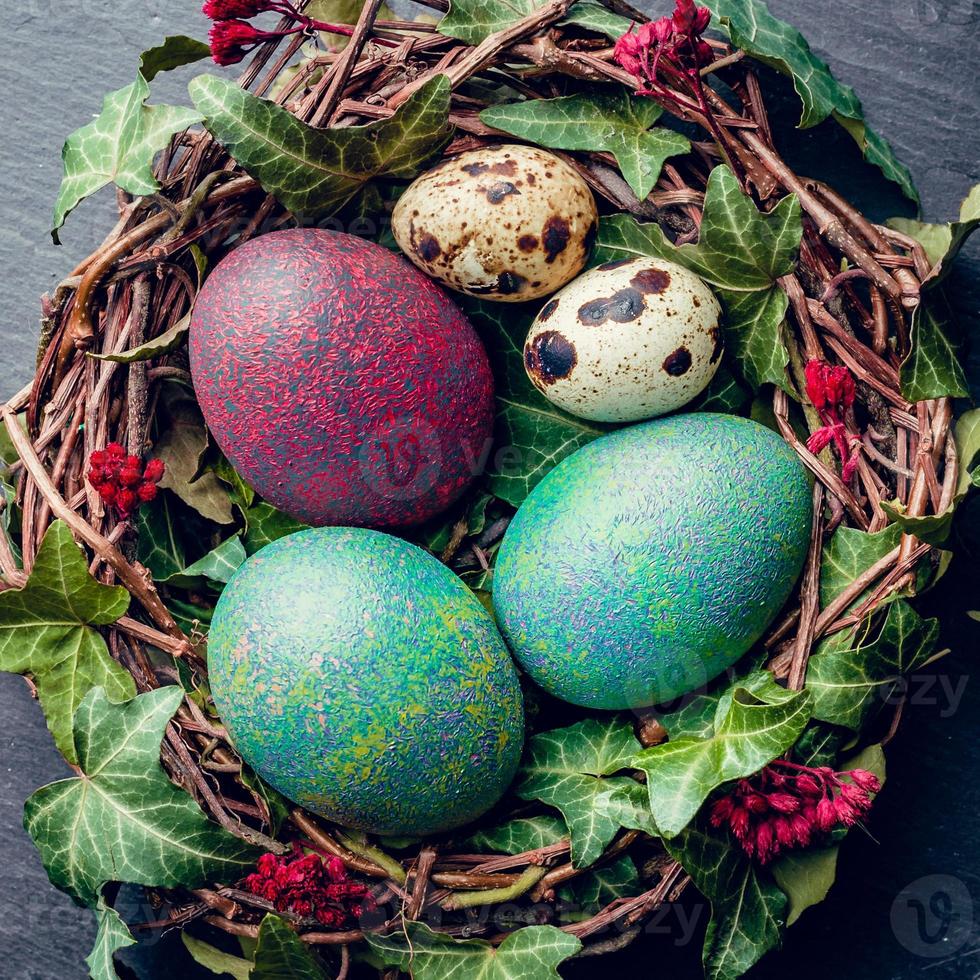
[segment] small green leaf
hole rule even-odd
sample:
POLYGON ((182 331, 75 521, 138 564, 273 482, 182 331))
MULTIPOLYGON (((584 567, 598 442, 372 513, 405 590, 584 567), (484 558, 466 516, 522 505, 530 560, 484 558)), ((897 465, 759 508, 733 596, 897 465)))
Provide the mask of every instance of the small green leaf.
POLYGON ((189 506, 207 519, 218 524, 228 524, 234 521, 231 498, 213 470, 202 470, 202 461, 208 449, 209 440, 203 417, 193 394, 176 385, 167 385, 164 392, 165 415, 169 424, 154 447, 154 456, 165 463, 165 472, 159 487, 170 489, 189 506))
POLYGON ((953 319, 948 301, 942 289, 931 286, 933 280, 922 289, 919 305, 913 311, 910 330, 910 351, 900 367, 900 384, 903 397, 913 402, 945 397, 966 397, 970 394, 965 373, 961 363, 959 346, 953 340, 953 319))
POLYGON ((729 414, 738 414, 744 409, 749 400, 749 394, 723 362, 702 394, 687 407, 685 411, 699 411, 729 414))
POLYGON ((25 826, 38 849, 51 882, 81 904, 96 906, 104 883, 118 881, 161 887, 194 886, 220 879, 236 881, 261 853, 210 822, 189 795, 173 785, 160 767, 159 754, 164 731, 184 695, 178 687, 164 687, 120 704, 112 704, 101 687, 88 692, 74 718, 74 735, 81 775, 45 786, 30 796, 25 806, 25 826))
POLYGON ((792 926, 806 909, 823 901, 826 897, 836 878, 839 845, 791 852, 783 856, 773 864, 772 872, 776 882, 789 900, 786 925, 792 926))
MULTIPOLYGON (((872 534, 858 529, 841 526, 835 532, 823 551, 820 574, 820 605, 825 608, 858 578, 897 546, 901 537, 900 528, 890 526, 881 531, 872 534)), ((852 606, 862 602, 866 596, 867 592, 857 597, 852 606)))
POLYGON ((822 640, 808 664, 806 688, 813 696, 813 714, 816 718, 857 731, 876 710, 903 675, 923 665, 933 656, 938 638, 939 627, 936 619, 922 619, 906 601, 899 599, 888 606, 884 617, 869 617, 854 630, 843 630, 822 640))
POLYGON ((853 740, 853 734, 847 729, 814 719, 807 727, 793 748, 793 761, 803 765, 815 767, 825 765, 834 767, 842 747, 853 740))
POLYGON ((518 507, 538 482, 565 457, 609 430, 609 426, 587 421, 568 414, 555 406, 536 389, 528 377, 524 366, 523 347, 530 324, 538 310, 537 304, 497 304, 457 297, 471 321, 480 333, 490 356, 496 384, 496 416, 493 454, 487 462, 490 490, 499 498, 518 507))
POLYGON ((564 729, 541 733, 532 738, 515 791, 523 799, 536 799, 559 809, 570 831, 572 860, 576 867, 585 867, 596 861, 622 826, 656 833, 645 807, 643 787, 631 777, 613 775, 630 766, 640 746, 629 723, 614 717, 605 720, 587 719, 564 729))
POLYGON ((209 45, 197 39, 182 35, 167 36, 163 43, 146 51, 141 55, 139 69, 142 76, 147 82, 151 82, 158 74, 191 64, 210 57, 211 51, 209 45))
POLYGON ((250 556, 269 543, 296 532, 306 529, 308 526, 279 511, 264 501, 260 501, 245 511, 246 529, 244 540, 245 550, 250 556))
POLYGON ((536 816, 517 818, 500 825, 480 830, 468 839, 468 844, 478 852, 485 850, 497 851, 507 854, 518 854, 548 846, 568 838, 568 831, 563 820, 547 813, 536 816))
POLYGON ((730 841, 698 826, 689 828, 682 835, 664 843, 671 856, 680 863, 712 906, 712 916, 707 929, 703 951, 703 962, 707 980, 737 980, 767 952, 781 945, 787 902, 787 898, 773 882, 766 871, 754 865, 742 851, 730 841))
POLYGON ((516 23, 544 4, 541 0, 478 0, 451 0, 449 12, 439 21, 438 32, 446 36, 457 38, 470 45, 477 45, 491 35, 516 23))
POLYGON ((97 627, 111 624, 125 614, 131 601, 126 588, 104 586, 89 575, 87 559, 74 540, 68 525, 57 520, 46 531, 26 585, 21 589, 10 589, 0 592, 0 670, 32 675, 49 729, 60 752, 72 763, 78 758, 72 735, 72 720, 76 710, 92 687, 102 687, 113 701, 125 701, 136 693, 131 674, 113 660, 97 627))
POLYGON ((647 785, 651 808, 656 825, 665 837, 674 837, 686 827, 709 794, 724 782, 751 775, 792 746, 811 717, 810 695, 803 691, 781 697, 771 705, 743 688, 734 690, 729 707, 712 736, 706 739, 680 738, 641 751, 632 763, 647 774, 647 785))
POLYGON ((188 62, 177 57, 177 39, 171 38, 162 46, 145 53, 141 61, 141 71, 133 83, 105 97, 101 114, 95 120, 70 135, 63 148, 64 176, 54 211, 52 235, 57 244, 59 230, 72 210, 83 200, 111 182, 135 196, 155 193, 161 187, 152 172, 153 157, 168 145, 173 135, 201 121, 200 114, 187 108, 164 105, 148 106, 146 101, 150 93, 149 82, 158 72, 188 62))
POLYGON ((600 261, 651 255, 682 264, 714 287, 725 310, 725 339, 730 354, 754 389, 767 382, 786 387, 785 367, 789 360, 781 333, 788 300, 776 282, 795 268, 802 231, 799 202, 794 196, 785 197, 770 213, 760 213, 750 198, 743 194, 734 175, 726 166, 717 166, 709 176, 698 243, 673 246, 656 223, 639 224, 631 215, 620 214, 601 220, 596 258, 600 261))
POLYGON ((184 946, 195 963, 217 975, 224 976, 230 976, 235 980, 249 980, 252 964, 249 960, 229 954, 189 934, 186 930, 182 930, 180 934, 184 946))
POLYGON ((180 320, 172 327, 157 337, 129 350, 116 354, 100 354, 90 353, 89 356, 99 360, 121 363, 130 363, 146 361, 169 353, 175 350, 185 342, 189 330, 190 320, 190 314, 180 320))
POLYGON ((448 122, 450 87, 447 76, 438 75, 409 97, 392 117, 360 126, 317 129, 310 127, 283 108, 248 93, 234 82, 204 74, 190 83, 191 98, 204 116, 206 126, 242 167, 287 208, 309 223, 329 216, 360 192, 366 183, 380 176, 410 178, 445 145, 452 131, 448 122))
POLYGON ((630 96, 624 88, 608 91, 603 90, 552 99, 533 99, 485 109, 479 116, 484 123, 517 137, 552 149, 609 152, 614 155, 625 179, 641 201, 647 197, 659 177, 663 163, 669 157, 689 152, 690 144, 686 138, 668 129, 651 128, 664 111, 650 99, 630 96))
POLYGON ((866 125, 860 101, 852 89, 836 80, 825 62, 815 56, 802 34, 792 26, 774 17, 762 0, 705 0, 713 15, 713 23, 728 33, 734 46, 791 78, 804 107, 799 126, 804 129, 816 125, 832 115, 854 139, 868 162, 878 167, 887 178, 897 183, 911 200, 919 201, 909 170, 899 162, 888 143, 866 125))
POLYGON ((96 908, 97 932, 95 944, 85 961, 89 969, 89 974, 92 980, 118 980, 113 957, 117 951, 136 943, 128 927, 116 911, 106 903, 104 897, 99 896, 96 908))
POLYGON ((625 855, 611 862, 599 865, 576 878, 568 885, 559 890, 559 898, 570 907, 566 910, 584 918, 594 915, 614 901, 641 894, 641 883, 636 866, 629 856, 625 855))
POLYGON ((203 579, 220 584, 227 584, 235 572, 247 558, 246 549, 237 535, 233 535, 193 564, 164 580, 168 583, 187 588, 193 587, 197 580, 203 579))
POLYGON ((394 966, 410 973, 414 980, 561 980, 556 968, 560 963, 579 952, 582 946, 581 940, 552 926, 530 926, 511 932, 497 948, 482 940, 459 941, 430 929, 422 923, 406 921, 401 928, 386 936, 368 933, 366 938, 373 952, 387 965, 394 966))
POLYGON ((280 916, 269 914, 264 917, 260 925, 258 940, 254 956, 254 964, 248 980, 328 980, 327 974, 318 958, 307 944, 302 941, 294 929, 280 916))
POLYGON ((575 25, 605 36, 614 41, 630 30, 633 22, 625 17, 616 14, 600 3, 589 0, 577 0, 570 8, 568 14, 559 24, 564 25, 575 25))
POLYGON ((177 532, 182 523, 178 509, 182 506, 176 497, 166 491, 158 494, 155 500, 141 507, 136 516, 137 538, 137 558, 149 570, 156 581, 165 581, 180 573, 188 563, 182 536, 177 532))

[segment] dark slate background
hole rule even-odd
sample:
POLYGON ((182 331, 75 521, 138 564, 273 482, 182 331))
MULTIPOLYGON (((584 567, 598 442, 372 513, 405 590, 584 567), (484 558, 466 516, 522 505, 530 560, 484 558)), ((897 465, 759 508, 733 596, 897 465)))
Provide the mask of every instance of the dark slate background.
MULTIPOLYGON (((980 859, 976 836, 980 794, 974 737, 980 717, 980 691, 973 673, 980 629, 964 612, 980 606, 974 559, 967 550, 928 601, 942 618, 951 657, 912 681, 912 708, 889 754, 889 785, 880 799, 868 836, 853 834, 843 849, 839 881, 826 904, 809 912, 790 932, 783 953, 771 955, 752 975, 760 980, 792 972, 797 980, 960 980, 980 978, 980 859)), ((70 218, 61 250, 50 245, 47 223, 60 178, 59 151, 65 135, 98 113, 103 93, 132 82, 138 53, 168 33, 205 34, 196 0, 7 0, 0 7, 0 35, 5 41, 0 66, 0 189, 2 213, 0 224, 0 398, 10 397, 30 376, 35 344, 38 294, 50 289, 107 231, 112 201, 104 196, 87 204, 70 218)), ((964 194, 980 177, 980 139, 977 132, 980 13, 974 0, 772 0, 773 11, 799 26, 842 79, 858 89, 871 124, 891 140, 921 188, 925 218, 942 221, 954 215, 964 194)), ((95 934, 90 916, 52 888, 21 825, 23 801, 35 788, 66 773, 21 679, 0 674, 0 979, 8 980, 75 980, 86 975, 83 962, 95 934)), ((670 914, 645 939, 611 960, 585 961, 565 971, 578 979, 618 969, 637 977, 695 977, 706 912, 690 901, 670 914), (693 940, 684 925, 694 916, 693 940)), ((860 160, 851 143, 828 123, 783 147, 797 171, 827 176, 878 220, 906 207, 860 160)), ((196 977, 179 944, 170 939, 126 954, 126 970, 142 978, 196 977)), ((951 285, 966 332, 980 333, 980 247, 973 243, 951 285)), ((181 100, 189 70, 153 83, 157 100, 181 100)), ((785 92, 776 115, 790 123, 798 109, 791 92, 785 92)), ((969 359, 975 391, 980 389, 977 354, 969 359)))

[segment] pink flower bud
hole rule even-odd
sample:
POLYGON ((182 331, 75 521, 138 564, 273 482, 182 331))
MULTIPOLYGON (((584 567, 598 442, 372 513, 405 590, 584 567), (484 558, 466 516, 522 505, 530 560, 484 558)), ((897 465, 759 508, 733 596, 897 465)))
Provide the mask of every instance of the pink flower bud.
POLYGON ((773 809, 781 813, 794 813, 799 807, 799 802, 797 798, 788 793, 773 792, 766 797, 769 806, 773 809))
POLYGON ((847 771, 843 774, 851 779, 853 783, 867 792, 876 793, 880 791, 881 785, 877 776, 866 770, 858 769, 847 771))

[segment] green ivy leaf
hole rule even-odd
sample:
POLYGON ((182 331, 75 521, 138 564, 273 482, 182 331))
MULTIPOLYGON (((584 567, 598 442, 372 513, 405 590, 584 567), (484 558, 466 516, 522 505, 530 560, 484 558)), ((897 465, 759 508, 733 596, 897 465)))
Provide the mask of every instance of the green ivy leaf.
POLYGON ((641 893, 642 887, 636 865, 630 857, 624 855, 614 861, 595 867, 559 890, 559 898, 570 907, 567 911, 575 913, 577 917, 585 918, 594 915, 615 900, 636 896, 641 893))
MULTIPOLYGON (((820 574, 820 606, 826 607, 860 576, 899 544, 901 533, 899 528, 891 526, 872 534, 858 529, 841 526, 835 532, 823 551, 820 574)), ((867 591, 855 599, 852 607, 862 602, 867 595, 867 591)))
POLYGON ((792 926, 806 909, 823 901, 826 897, 836 878, 839 845, 790 852, 775 862, 771 870, 777 884, 789 900, 786 925, 792 926))
POLYGON ((222 584, 227 584, 235 572, 247 558, 246 550, 241 540, 236 534, 227 539, 200 559, 164 581, 185 588, 193 588, 202 580, 222 584))
POLYGON ((911 200, 919 200, 909 171, 897 158, 888 143, 865 124, 861 103, 851 88, 837 81, 826 64, 814 54, 802 34, 792 26, 774 17, 762 0, 706 0, 706 6, 712 11, 714 24, 727 32, 734 46, 791 78, 804 106, 799 127, 808 129, 832 115, 854 139, 868 162, 878 167, 887 178, 895 182, 911 200))
POLYGON ((252 967, 252 961, 227 953, 191 935, 185 930, 181 930, 180 935, 184 946, 195 963, 217 975, 224 976, 230 976, 235 980, 250 980, 250 974, 252 967))
POLYGON ((416 922, 405 922, 403 927, 386 936, 368 933, 366 938, 372 950, 385 964, 410 972, 414 980, 516 980, 561 980, 556 968, 560 963, 579 952, 582 946, 581 940, 552 926, 530 926, 513 931, 497 948, 482 940, 458 941, 416 922))
POLYGON ((531 739, 515 791, 523 799, 536 799, 558 809, 564 818, 570 833, 572 862, 577 867, 585 867, 596 861, 622 826, 656 833, 645 807, 643 787, 630 777, 613 775, 630 766, 640 746, 629 723, 614 717, 603 720, 590 718, 563 729, 538 734, 531 739))
POLYGON ((814 719, 807 727, 793 748, 793 760, 800 764, 815 767, 823 765, 834 766, 843 746, 853 741, 853 734, 847 729, 814 719))
POLYGON ((185 342, 189 331, 190 319, 190 314, 182 318, 172 327, 158 336, 138 346, 117 354, 102 354, 90 353, 89 356, 99 360, 121 363, 130 363, 148 361, 152 359, 173 352, 185 342))
POLYGON ((534 816, 517 818, 500 825, 480 830, 469 838, 467 844, 477 852, 485 850, 501 852, 507 854, 518 854, 548 846, 568 838, 568 831, 563 820, 550 814, 543 814, 534 816))
POLYGON ((744 409, 750 398, 748 391, 741 385, 732 372, 723 362, 706 388, 685 410, 711 412, 727 414, 738 414, 744 409))
POLYGON ((95 944, 86 961, 92 980, 118 980, 118 975, 115 969, 114 956, 117 951, 136 943, 128 927, 116 911, 106 903, 104 897, 99 896, 95 912, 97 923, 97 934, 95 944))
POLYGON ((154 157, 168 145, 173 135, 201 121, 201 116, 191 109, 166 105, 152 106, 146 104, 150 91, 149 82, 159 72, 198 60, 200 49, 191 46, 198 44, 186 38, 170 38, 162 45, 143 54, 136 82, 106 96, 99 117, 70 135, 63 148, 64 176, 54 210, 52 233, 55 244, 59 241, 58 232, 71 212, 86 198, 111 182, 137 196, 155 193, 161 187, 151 171, 154 157))
POLYGON ((460 39, 470 45, 477 45, 491 35, 518 22, 544 4, 538 0, 475 0, 451 0, 449 12, 440 20, 437 29, 443 35, 460 39))
POLYGON ((319 960, 307 944, 303 942, 292 927, 280 916, 269 914, 261 921, 250 980, 328 980, 327 975, 319 960))
POLYGON ((610 429, 611 427, 578 418, 558 409, 533 386, 524 368, 523 347, 530 324, 539 309, 536 304, 497 304, 457 297, 471 321, 481 334, 490 357, 495 379, 497 409, 494 438, 495 454, 488 460, 489 488, 494 495, 515 506, 519 506, 538 482, 564 458, 610 429))
POLYGON ((889 219, 887 225, 915 239, 922 245, 934 267, 927 281, 931 284, 941 282, 950 272, 955 259, 971 234, 980 226, 980 184, 976 184, 961 204, 958 221, 944 224, 933 224, 901 217, 889 219))
POLYGON ((68 761, 75 763, 78 757, 72 735, 72 717, 88 691, 101 686, 112 700, 123 701, 135 696, 135 685, 129 672, 110 657, 106 644, 96 627, 110 625, 126 613, 131 600, 126 588, 104 586, 89 575, 87 559, 74 540, 68 525, 57 520, 46 531, 25 587, 0 591, 0 670, 33 676, 45 718, 58 748, 68 761))
POLYGON ((935 286, 936 280, 929 280, 922 289, 918 306, 913 311, 910 329, 910 351, 900 367, 900 388, 905 398, 912 402, 944 397, 966 397, 970 394, 965 373, 960 360, 959 346, 953 340, 953 316, 943 290, 935 286))
POLYGON ((448 121, 450 88, 448 77, 439 74, 408 98, 393 117, 360 126, 316 130, 279 106, 251 95, 233 82, 205 74, 190 82, 191 98, 205 118, 205 125, 242 167, 287 208, 311 223, 328 216, 357 195, 368 181, 381 176, 409 178, 444 147, 452 131, 448 121))
POLYGON ((815 718, 858 731, 903 675, 923 665, 934 655, 940 627, 936 619, 922 619, 908 602, 900 599, 889 604, 884 617, 869 617, 855 630, 843 630, 822 640, 808 664, 806 688, 813 696, 813 714, 815 718))
POLYGON ((151 573, 155 581, 165 581, 180 573, 187 564, 186 550, 178 530, 182 522, 176 511, 180 505, 168 490, 158 494, 155 500, 139 509, 136 517, 137 537, 137 558, 151 573))
POLYGON ((630 30, 633 22, 627 18, 614 13, 600 3, 589 0, 579 0, 570 7, 568 14, 559 24, 564 25, 575 25, 605 36, 614 41, 630 30))
POLYGON ((682 264, 714 287, 725 310, 725 336, 729 353, 754 389, 767 382, 786 387, 785 367, 789 358, 781 335, 788 300, 776 280, 794 269, 802 233, 799 202, 793 195, 784 198, 768 215, 758 211, 751 199, 743 194, 734 175, 726 165, 713 168, 707 186, 699 242, 674 247, 656 223, 639 224, 631 215, 620 214, 601 220, 596 256, 599 261, 651 255, 682 264))
POLYGON ((707 739, 681 738, 642 750, 632 763, 646 773, 650 805, 656 825, 665 837, 675 837, 689 823, 710 793, 724 782, 751 775, 792 746, 811 717, 810 695, 806 692, 784 693, 772 704, 743 688, 736 688, 724 716, 713 734, 707 739))
POLYGON ((165 472, 159 487, 171 490, 190 507, 207 519, 218 524, 231 524, 235 519, 229 494, 213 471, 201 467, 209 445, 208 433, 200 409, 192 392, 175 385, 167 385, 164 391, 163 399, 168 425, 154 447, 154 456, 165 463, 165 472))
POLYGON ((644 200, 654 187, 666 158, 689 152, 690 142, 679 134, 665 128, 651 128, 664 111, 652 99, 630 96, 623 87, 608 91, 602 90, 552 99, 533 99, 485 109, 480 115, 482 122, 516 137, 553 149, 609 152, 614 155, 625 179, 640 200, 644 200))
POLYGON ((680 863, 712 906, 712 916, 707 929, 703 950, 703 962, 707 980, 737 980, 767 952, 781 945, 787 902, 787 898, 773 882, 767 872, 753 864, 743 852, 729 841, 698 826, 689 828, 684 833, 664 843, 672 857, 680 863))
POLYGON ((211 56, 211 50, 209 45, 200 40, 182 35, 173 35, 165 38, 164 42, 153 48, 144 51, 140 58, 139 69, 141 76, 150 83, 158 74, 200 61, 211 56))
POLYGON ((81 904, 96 906, 104 883, 118 881, 161 887, 194 886, 225 877, 235 881, 261 854, 211 822, 188 795, 173 785, 159 766, 160 745, 165 729, 184 695, 178 687, 166 687, 114 705, 101 688, 90 691, 75 714, 74 735, 82 775, 45 786, 33 794, 25 804, 25 827, 33 839, 51 882, 81 904))
POLYGON ((245 511, 246 529, 244 540, 245 549, 248 555, 252 555, 266 545, 290 534, 307 529, 308 526, 288 516, 264 501, 260 501, 245 511))

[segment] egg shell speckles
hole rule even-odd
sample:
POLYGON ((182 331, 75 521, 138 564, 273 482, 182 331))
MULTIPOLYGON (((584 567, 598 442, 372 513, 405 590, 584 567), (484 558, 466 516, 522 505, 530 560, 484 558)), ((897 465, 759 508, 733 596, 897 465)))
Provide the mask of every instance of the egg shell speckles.
POLYGON ((237 471, 271 504, 306 523, 399 527, 424 521, 454 502, 474 476, 493 429, 493 382, 487 355, 471 325, 445 293, 403 259, 375 244, 347 234, 315 229, 275 232, 252 240, 225 257, 210 274, 196 302, 190 330, 191 367, 197 396, 212 434, 237 471))
POLYGON ((593 195, 578 173, 561 159, 541 149, 515 144, 486 147, 449 158, 417 179, 400 198, 392 215, 392 230, 401 249, 423 271, 453 289, 487 299, 509 302, 525 301, 550 294, 574 277, 585 266, 595 237, 598 216, 593 195))
POLYGON ((218 711, 242 757, 269 783, 292 801, 344 826, 382 834, 421 835, 447 830, 475 819, 496 803, 514 777, 523 745, 524 715, 517 671, 488 612, 456 576, 428 553, 400 539, 367 529, 327 528, 299 532, 268 545, 243 565, 223 592, 215 611, 208 644, 209 679, 218 711))
POLYGON ((731 666, 756 643, 790 595, 808 552, 812 507, 811 487, 801 463, 776 433, 748 419, 698 412, 644 423, 605 435, 562 461, 529 495, 506 532, 496 563, 493 598, 498 622, 522 668, 546 691, 564 700, 590 708, 623 709, 657 704, 693 691, 731 666))
POLYGON ((524 349, 525 368, 533 384, 553 403, 577 416, 602 422, 623 422, 644 419, 674 411, 696 397, 708 384, 719 366, 723 347, 720 323, 721 308, 713 293, 700 278, 677 264, 653 257, 607 262, 579 276, 545 304, 530 329, 524 349))

